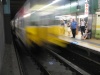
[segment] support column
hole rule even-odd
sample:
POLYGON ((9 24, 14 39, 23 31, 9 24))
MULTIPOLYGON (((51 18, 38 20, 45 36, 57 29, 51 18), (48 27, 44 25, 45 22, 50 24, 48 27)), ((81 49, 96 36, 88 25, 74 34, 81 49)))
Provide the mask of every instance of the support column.
POLYGON ((11 44, 12 40, 11 34, 11 30, 10 19, 10 0, 6 0, 6 4, 4 4, 4 25, 5 29, 4 27, 5 31, 5 43, 7 44, 11 44))
MULTIPOLYGON (((1 69, 2 65, 3 61, 2 63, 3 59, 5 47, 5 43, 4 34, 4 29, 3 16, 3 7, 1 1, 1 0, 0 1, 0 73, 1 73, 1 69)), ((0 75, 1 75, 2 74, 0 74, 0 75)))

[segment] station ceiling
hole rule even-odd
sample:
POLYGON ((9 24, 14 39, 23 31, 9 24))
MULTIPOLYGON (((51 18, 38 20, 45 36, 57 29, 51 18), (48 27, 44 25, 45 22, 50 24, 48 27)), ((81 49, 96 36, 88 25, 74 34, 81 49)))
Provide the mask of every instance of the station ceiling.
POLYGON ((22 6, 25 2, 27 0, 10 0, 10 5, 11 15, 11 19, 14 17, 17 12, 22 6))
MULTIPOLYGON (((20 8, 22 7, 26 0, 10 0, 10 5, 11 15, 11 19, 13 19, 13 18, 20 8)), ((41 2, 43 1, 41 0, 37 0, 41 2)), ((69 0, 71 1, 76 1, 74 0, 69 0)), ((4 0, 3 0, 4 2, 6 1, 4 0)), ((46 0, 46 1, 47 1, 48 0, 46 0)), ((53 0, 51 0, 51 1, 52 1, 53 0)), ((67 1, 68 1, 68 0, 67 0, 67 1)))

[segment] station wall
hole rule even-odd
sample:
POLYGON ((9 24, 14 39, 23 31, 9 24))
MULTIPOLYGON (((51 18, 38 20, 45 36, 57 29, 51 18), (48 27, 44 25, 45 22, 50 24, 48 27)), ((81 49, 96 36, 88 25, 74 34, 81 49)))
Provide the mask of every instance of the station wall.
POLYGON ((5 46, 5 41, 4 34, 4 30, 3 17, 3 13, 2 4, 0 0, 0 70, 1 72, 1 68, 3 59, 4 52, 5 48, 4 50, 5 46))

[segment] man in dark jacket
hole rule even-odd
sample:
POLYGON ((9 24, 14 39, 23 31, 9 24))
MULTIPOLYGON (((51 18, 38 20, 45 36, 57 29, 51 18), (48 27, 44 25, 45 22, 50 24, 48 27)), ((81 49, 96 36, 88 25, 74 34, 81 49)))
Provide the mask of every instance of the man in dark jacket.
POLYGON ((71 28, 73 37, 71 38, 75 38, 76 34, 77 22, 73 19, 71 23, 71 28))

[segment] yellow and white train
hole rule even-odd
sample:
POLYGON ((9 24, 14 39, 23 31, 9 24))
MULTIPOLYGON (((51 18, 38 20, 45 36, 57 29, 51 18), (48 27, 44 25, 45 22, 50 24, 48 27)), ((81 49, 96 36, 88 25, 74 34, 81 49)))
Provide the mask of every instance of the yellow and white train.
POLYGON ((18 38, 28 47, 32 47, 33 45, 33 43, 39 46, 43 46, 44 44, 43 45, 44 41, 46 43, 54 44, 62 47, 66 47, 66 42, 60 39, 59 40, 59 36, 63 36, 65 32, 64 27, 64 21, 63 23, 64 18, 63 18, 59 15, 63 15, 65 14, 64 9, 61 9, 62 6, 66 4, 66 0, 28 0, 23 6, 12 21, 12 28, 14 32, 14 33, 17 37, 18 38))

